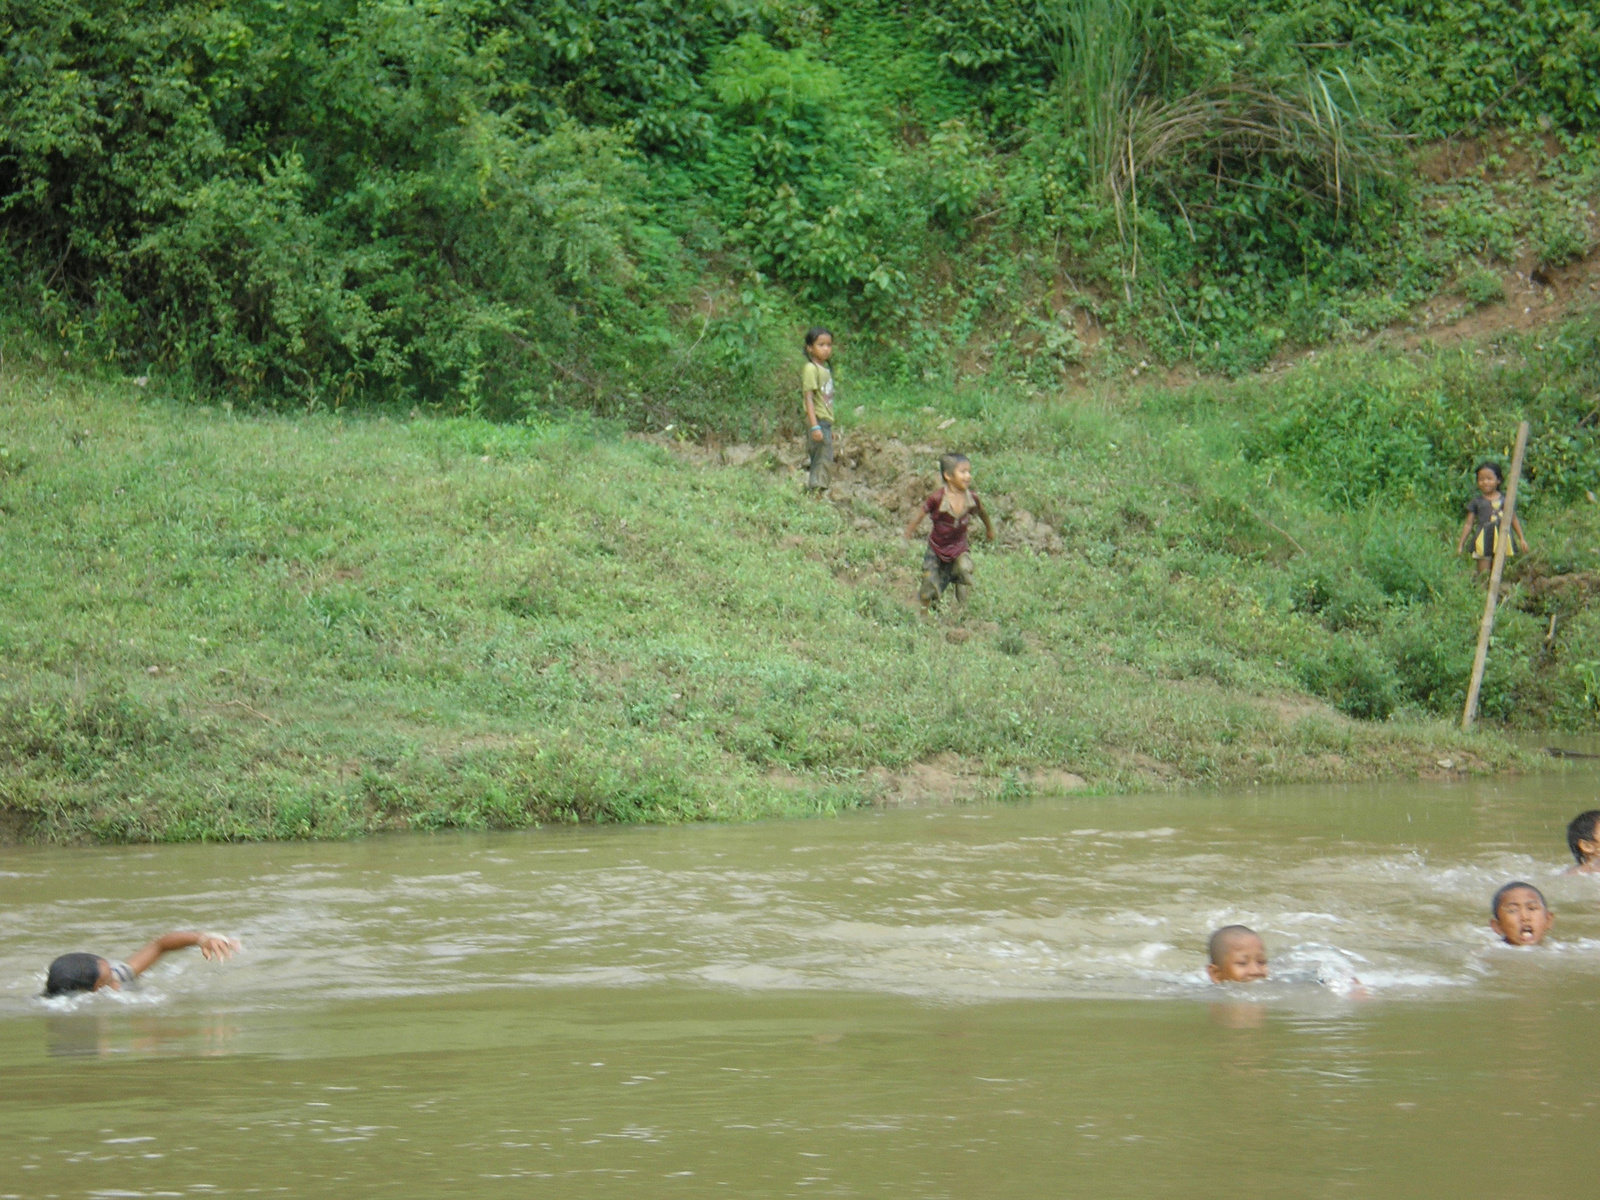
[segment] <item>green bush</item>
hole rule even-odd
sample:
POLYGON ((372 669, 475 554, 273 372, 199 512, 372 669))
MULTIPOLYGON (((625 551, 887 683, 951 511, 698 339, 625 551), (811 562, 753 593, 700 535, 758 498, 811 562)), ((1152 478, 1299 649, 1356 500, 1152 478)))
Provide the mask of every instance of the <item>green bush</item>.
POLYGON ((1317 651, 1304 653, 1295 665, 1296 673, 1303 685, 1310 691, 1329 700, 1339 711, 1362 720, 1385 721, 1396 707, 1399 682, 1392 667, 1364 644, 1333 639, 1317 651))
POLYGON ((1536 505, 1541 497, 1577 499, 1600 484, 1600 432, 1593 418, 1595 388, 1600 385, 1600 320, 1591 317, 1554 332, 1518 340, 1515 353, 1486 368, 1474 346, 1414 362, 1363 351, 1308 368, 1262 395, 1242 439, 1249 460, 1302 478, 1330 504, 1355 510, 1381 498, 1388 504, 1422 503, 1436 510, 1455 512, 1470 494, 1472 467, 1488 455, 1508 462, 1518 418, 1529 419, 1532 429, 1525 471, 1525 503, 1536 505))
POLYGON ((1446 713, 1457 710, 1464 701, 1473 657, 1473 646, 1466 634, 1472 627, 1468 615, 1453 608, 1449 614, 1454 620, 1441 620, 1439 614, 1409 612, 1385 635, 1384 649, 1398 676, 1400 695, 1409 703, 1427 711, 1446 713))
POLYGON ((1559 267, 1582 257, 1590 250, 1592 243, 1588 219, 1583 204, 1579 203, 1570 205, 1552 205, 1542 215, 1535 232, 1534 245, 1540 264, 1549 267, 1559 267))
POLYGON ((1480 269, 1465 276, 1461 283, 1461 290, 1468 300, 1478 305, 1500 302, 1505 299, 1504 287, 1499 275, 1491 271, 1480 269))
POLYGON ((1362 570, 1391 601, 1402 603, 1425 603, 1440 599, 1445 593, 1457 566, 1449 553, 1450 549, 1437 530, 1407 514, 1382 512, 1376 516, 1377 528, 1365 538, 1360 548, 1359 561, 1362 570))
POLYGON ((47 0, 11 11, 0 103, 5 120, 5 231, 27 285, 60 334, 128 364, 186 373, 239 395, 331 404, 370 390, 470 409, 581 374, 582 327, 614 313, 633 276, 637 175, 623 135, 550 114, 535 122, 523 111, 511 51, 537 39, 513 39, 498 5, 365 0, 319 6, 47 0))

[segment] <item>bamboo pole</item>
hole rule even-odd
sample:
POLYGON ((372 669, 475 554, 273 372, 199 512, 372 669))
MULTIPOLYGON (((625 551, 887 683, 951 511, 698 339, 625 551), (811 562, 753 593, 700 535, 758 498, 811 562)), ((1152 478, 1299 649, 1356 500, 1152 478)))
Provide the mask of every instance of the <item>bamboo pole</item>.
POLYGON ((1471 679, 1462 718, 1462 730, 1471 730, 1476 719, 1487 653, 1494 626, 1498 594, 1513 528, 1516 498, 1530 427, 1526 420, 1519 424, 1505 501, 1502 507, 1484 613, 1480 627, 1471 679))

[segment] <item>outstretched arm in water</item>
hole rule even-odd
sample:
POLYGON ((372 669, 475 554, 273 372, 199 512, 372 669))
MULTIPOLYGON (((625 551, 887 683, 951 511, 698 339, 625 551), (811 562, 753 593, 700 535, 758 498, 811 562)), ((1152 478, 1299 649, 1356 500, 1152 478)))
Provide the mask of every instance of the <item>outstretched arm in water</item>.
POLYGON ((203 956, 209 960, 224 961, 240 948, 240 943, 235 939, 194 931, 173 931, 158 937, 137 951, 126 962, 135 976, 141 974, 155 964, 165 953, 194 946, 199 947, 203 956))

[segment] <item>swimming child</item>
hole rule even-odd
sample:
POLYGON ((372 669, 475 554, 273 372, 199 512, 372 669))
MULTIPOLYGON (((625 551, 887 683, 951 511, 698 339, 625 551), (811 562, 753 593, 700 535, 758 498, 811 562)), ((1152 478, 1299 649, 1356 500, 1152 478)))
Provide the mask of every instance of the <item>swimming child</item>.
POLYGON ((1600 829, 1596 829, 1600 821, 1600 809, 1582 812, 1567 825, 1567 844, 1576 861, 1576 865, 1567 869, 1566 874, 1589 874, 1600 873, 1600 829))
POLYGON ((982 519, 989 542, 995 539, 994 528, 980 498, 970 488, 972 475, 970 463, 966 455, 951 453, 941 457, 940 470, 945 485, 928 497, 905 528, 904 537, 910 541, 925 515, 932 517, 932 525, 923 562, 923 577, 918 596, 925 609, 937 604, 947 587, 954 585, 957 604, 965 604, 972 581, 972 569, 967 532, 971 517, 975 513, 982 519))
POLYGON ((1206 969, 1211 982, 1218 983, 1259 981, 1268 978, 1268 961, 1262 938, 1252 930, 1242 925, 1230 925, 1218 929, 1211 936, 1208 943, 1209 962, 1206 969))
POLYGON ((87 953, 69 953, 56 958, 48 969, 45 996, 51 996, 110 988, 116 991, 134 983, 138 977, 168 952, 197 945, 206 959, 224 961, 241 947, 237 940, 216 935, 191 931, 174 931, 155 939, 137 951, 125 962, 115 962, 87 953))
MULTIPOLYGON (((1503 473, 1499 464, 1486 460, 1476 468, 1475 476, 1479 494, 1470 499, 1466 507, 1466 515, 1458 542, 1457 554, 1463 552, 1471 539, 1473 556, 1480 574, 1490 571, 1496 548, 1496 542, 1504 500, 1502 493, 1503 473)), ((1512 528, 1515 542, 1520 543, 1522 552, 1527 554, 1529 547, 1518 518, 1513 513, 1512 528)), ((1507 545, 1507 556, 1511 554, 1513 546, 1507 545)))
POLYGON ((828 330, 819 327, 809 329, 805 336, 805 361, 801 376, 801 388, 808 429, 809 451, 807 489, 818 496, 830 486, 831 466, 834 459, 833 426, 833 408, 834 386, 832 372, 828 364, 833 352, 833 336, 828 330))
POLYGON ((1491 903, 1491 929, 1509 944, 1520 946, 1537 945, 1543 940, 1554 920, 1542 894, 1534 885, 1521 881, 1515 881, 1505 885, 1495 893, 1491 903))

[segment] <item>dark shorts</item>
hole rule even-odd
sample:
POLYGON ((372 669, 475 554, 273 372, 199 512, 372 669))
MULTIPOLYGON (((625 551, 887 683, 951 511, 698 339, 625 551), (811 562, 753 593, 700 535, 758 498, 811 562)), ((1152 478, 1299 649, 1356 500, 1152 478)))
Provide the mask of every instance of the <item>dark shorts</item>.
POLYGON ((951 584, 968 585, 972 584, 972 564, 969 552, 964 552, 954 560, 947 562, 939 558, 930 547, 925 553, 923 564, 923 579, 919 594, 924 601, 937 600, 951 584))

